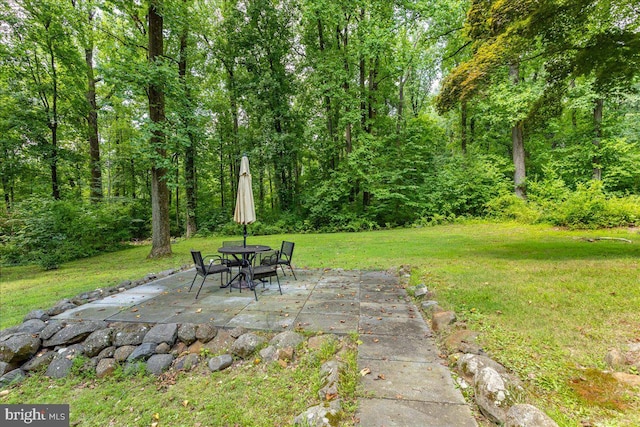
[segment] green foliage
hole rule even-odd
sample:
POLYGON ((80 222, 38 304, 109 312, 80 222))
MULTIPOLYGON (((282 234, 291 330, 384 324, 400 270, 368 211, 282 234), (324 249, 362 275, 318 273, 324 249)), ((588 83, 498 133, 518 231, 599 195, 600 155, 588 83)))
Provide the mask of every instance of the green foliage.
POLYGON ((56 269, 60 263, 118 249, 126 242, 141 234, 144 227, 134 220, 137 204, 116 203, 89 205, 67 201, 55 201, 43 199, 31 199, 16 205, 11 212, 0 217, 3 240, 0 248, 3 264, 22 264, 35 262, 45 269, 56 269))
POLYGON ((511 193, 505 193, 487 202, 486 207, 487 216, 493 218, 500 220, 510 220, 527 224, 533 224, 537 222, 542 214, 539 211, 534 205, 511 193))
POLYGON ((636 196, 621 197, 609 196, 603 191, 603 184, 599 181, 593 181, 586 185, 580 184, 575 192, 570 193, 567 199, 557 205, 554 211, 548 213, 550 219, 554 224, 571 228, 605 228, 625 226, 632 226, 640 224, 640 198, 636 196))

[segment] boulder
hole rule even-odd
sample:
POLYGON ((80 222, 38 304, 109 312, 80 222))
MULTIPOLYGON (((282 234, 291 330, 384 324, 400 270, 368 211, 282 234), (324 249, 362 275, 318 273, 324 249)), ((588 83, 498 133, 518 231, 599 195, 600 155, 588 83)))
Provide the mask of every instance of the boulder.
POLYGON ((101 360, 107 358, 114 358, 115 354, 116 348, 115 346, 110 346, 100 351, 100 352, 96 357, 97 360, 101 360))
POLYGON ((131 353, 127 359, 127 362, 131 363, 139 361, 145 361, 151 357, 155 353, 155 349, 157 345, 154 343, 144 343, 139 346, 135 348, 135 350, 131 353))
POLYGON ((85 354, 89 357, 93 357, 99 354, 102 350, 111 346, 112 344, 113 333, 113 329, 109 328, 105 328, 93 332, 86 338, 84 342, 85 350, 85 354))
POLYGON ((456 320, 456 316, 454 312, 450 311, 444 311, 440 312, 434 312, 432 315, 432 330, 435 332, 440 332, 444 331, 450 327, 456 320))
POLYGON ((229 330, 229 334, 232 338, 236 339, 240 337, 242 335, 246 333, 247 333, 247 329, 241 326, 237 326, 239 327, 236 327, 230 331, 229 330))
POLYGON ((211 371, 214 372, 220 371, 225 369, 232 365, 233 361, 233 357, 228 354, 212 357, 208 362, 208 366, 211 371))
POLYGON ((457 360, 457 371, 469 382, 474 384, 476 375, 485 367, 489 367, 501 374, 506 374, 507 372, 506 368, 488 357, 483 355, 469 354, 464 354, 457 360))
POLYGON ((197 354, 189 354, 187 355, 181 356, 175 359, 173 366, 175 370, 182 371, 189 371, 195 367, 199 364, 200 358, 197 354))
POLYGON ((178 333, 178 325, 175 323, 169 323, 167 324, 157 324, 150 329, 144 337, 143 343, 156 343, 154 344, 166 343, 171 346, 175 343, 178 333))
POLYGON ((165 342, 161 342, 161 343, 157 345, 155 352, 157 354, 169 354, 171 351, 171 346, 165 342))
POLYGON ((216 335, 218 331, 216 327, 207 323, 197 325, 196 330, 196 339, 202 342, 202 343, 206 343, 212 340, 216 335))
POLYGON ((107 326, 105 322, 99 321, 91 321, 89 322, 75 322, 67 324, 66 326, 50 338, 44 341, 43 346, 47 347, 64 346, 77 343, 83 340, 93 332, 97 330, 106 328, 107 326))
POLYGON ((117 361, 113 358, 104 358, 99 361, 96 368, 96 376, 100 379, 112 374, 116 370, 118 365, 117 361))
POLYGON ((187 345, 189 345, 196 341, 196 325, 189 323, 184 323, 178 328, 178 332, 177 337, 179 340, 187 345))
POLYGON ((433 313, 443 311, 443 309, 438 305, 437 301, 433 300, 422 301, 421 306, 422 309, 427 315, 431 316, 433 313))
POLYGON ((290 347, 295 349, 296 347, 304 341, 304 337, 300 334, 293 331, 286 331, 278 334, 273 337, 270 341, 270 345, 274 346, 277 348, 286 348, 290 347))
POLYGON ((147 370, 151 373, 155 375, 159 375, 168 369, 171 365, 174 359, 173 355, 169 354, 153 354, 147 361, 147 370))
POLYGON ((0 377, 4 375, 6 373, 14 369, 15 367, 9 363, 0 361, 0 377))
POLYGON ((339 363, 335 360, 330 360, 321 365, 320 372, 323 384, 318 393, 319 397, 322 401, 330 400, 332 396, 338 396, 339 368, 339 363))
POLYGON ((7 387, 12 384, 20 382, 26 377, 25 372, 20 369, 14 369, 1 376, 0 377, 0 389, 7 387))
POLYGON ((77 356, 82 355, 82 351, 83 349, 81 344, 76 344, 59 350, 49 365, 46 371, 45 376, 53 378, 63 378, 70 374, 74 361, 77 356))
POLYGON ((113 354, 114 359, 118 362, 124 362, 133 352, 136 348, 136 346, 132 346, 128 345, 126 346, 118 347, 114 352, 114 356, 113 354))
POLYGON ((557 423, 554 421, 543 412, 534 406, 527 404, 515 404, 508 411, 506 417, 505 427, 558 427, 557 423))
POLYGON ((27 320, 17 327, 17 332, 29 333, 30 334, 39 334, 46 327, 46 323, 42 320, 38 319, 31 319, 27 320))
POLYGON ((328 427, 336 425, 335 422, 341 410, 341 404, 339 400, 335 400, 328 403, 329 404, 324 403, 311 407, 294 419, 294 426, 315 427, 328 427))
POLYGON ((269 363, 270 362, 274 362, 278 360, 278 351, 274 346, 270 345, 259 351, 260 358, 265 362, 269 363))
POLYGON ((5 337, 0 343, 0 360, 9 364, 18 363, 29 359, 36 354, 40 347, 41 340, 28 333, 17 333, 5 337))
POLYGON ((49 339, 65 327, 66 323, 58 320, 50 320, 44 329, 40 331, 39 335, 42 340, 47 340, 49 339))
POLYGON ((118 347, 128 345, 132 345, 136 346, 142 344, 144 338, 149 330, 149 326, 145 324, 119 324, 112 327, 116 330, 114 337, 113 344, 118 347))
POLYGON ((60 301, 55 305, 55 306, 48 310, 47 309, 47 314, 50 316, 55 316, 60 314, 66 311, 77 307, 77 305, 73 303, 68 299, 64 299, 60 301))
POLYGON ((509 392, 503 377, 491 367, 485 367, 480 370, 476 376, 475 387, 475 400, 481 412, 490 420, 498 424, 503 424, 506 420, 506 414, 508 407, 509 392))
POLYGON ((48 321, 50 317, 45 310, 37 309, 38 310, 33 310, 26 315, 23 320, 25 322, 29 320, 35 319, 40 320, 44 322, 48 321))
POLYGON ((262 337, 252 333, 247 333, 242 335, 235 341, 231 347, 232 353, 244 359, 252 355, 256 350, 259 347, 265 343, 266 339, 262 337))
POLYGON ((21 366, 21 369, 28 372, 32 371, 36 371, 45 367, 49 365, 53 359, 56 353, 52 351, 44 351, 29 360, 21 366))

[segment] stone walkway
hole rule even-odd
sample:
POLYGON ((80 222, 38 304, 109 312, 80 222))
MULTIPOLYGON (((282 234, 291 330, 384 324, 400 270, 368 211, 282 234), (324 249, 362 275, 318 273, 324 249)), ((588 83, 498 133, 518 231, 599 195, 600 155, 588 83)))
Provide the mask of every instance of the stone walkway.
POLYGON ((361 426, 370 427, 412 426, 429 427, 468 427, 477 426, 470 409, 454 384, 448 368, 442 366, 430 329, 394 275, 377 271, 296 270, 298 281, 289 274, 281 280, 283 295, 279 294, 276 283, 258 288, 258 302, 251 291, 220 289, 218 277, 207 279, 199 298, 194 298, 202 278, 198 278, 191 293, 187 292, 195 271, 191 270, 172 275, 84 305, 55 317, 59 319, 92 320, 156 323, 210 323, 222 328, 244 327, 251 330, 283 331, 290 328, 339 334, 359 333, 361 343, 358 353, 358 369, 371 372, 361 378, 361 395, 358 414, 361 426))

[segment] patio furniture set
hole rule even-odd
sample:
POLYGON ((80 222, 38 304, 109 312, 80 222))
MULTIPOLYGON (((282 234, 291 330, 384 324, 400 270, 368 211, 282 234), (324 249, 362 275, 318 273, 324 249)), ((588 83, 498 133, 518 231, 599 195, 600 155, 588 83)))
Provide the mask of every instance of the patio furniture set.
POLYGON ((256 301, 258 300, 256 289, 257 284, 261 283, 265 284, 267 279, 276 278, 280 294, 282 294, 278 272, 278 265, 286 276, 284 267, 288 266, 295 279, 296 277, 291 262, 295 245, 293 242, 283 241, 280 250, 274 250, 270 247, 265 245, 247 245, 242 241, 226 241, 218 250, 219 255, 207 255, 203 257, 200 251, 190 250, 195 265, 196 273, 189 288, 189 293, 199 275, 202 279, 195 297, 197 299, 207 277, 220 274, 220 288, 238 288, 241 292, 243 288, 253 290, 256 301))

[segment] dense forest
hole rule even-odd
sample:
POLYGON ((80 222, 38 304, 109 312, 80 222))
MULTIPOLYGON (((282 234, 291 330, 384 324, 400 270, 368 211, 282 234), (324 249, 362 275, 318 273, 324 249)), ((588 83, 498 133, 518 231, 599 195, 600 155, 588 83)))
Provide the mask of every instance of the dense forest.
POLYGON ((152 238, 152 257, 170 253, 170 237, 237 232, 232 217, 241 155, 250 158, 258 220, 252 233, 358 230, 441 223, 463 217, 493 217, 580 227, 636 225, 640 218, 640 9, 636 0, 133 0, 0 0, 0 191, 3 201, 0 217, 2 263, 38 262, 49 268, 64 260, 118 247, 121 242, 152 238))

